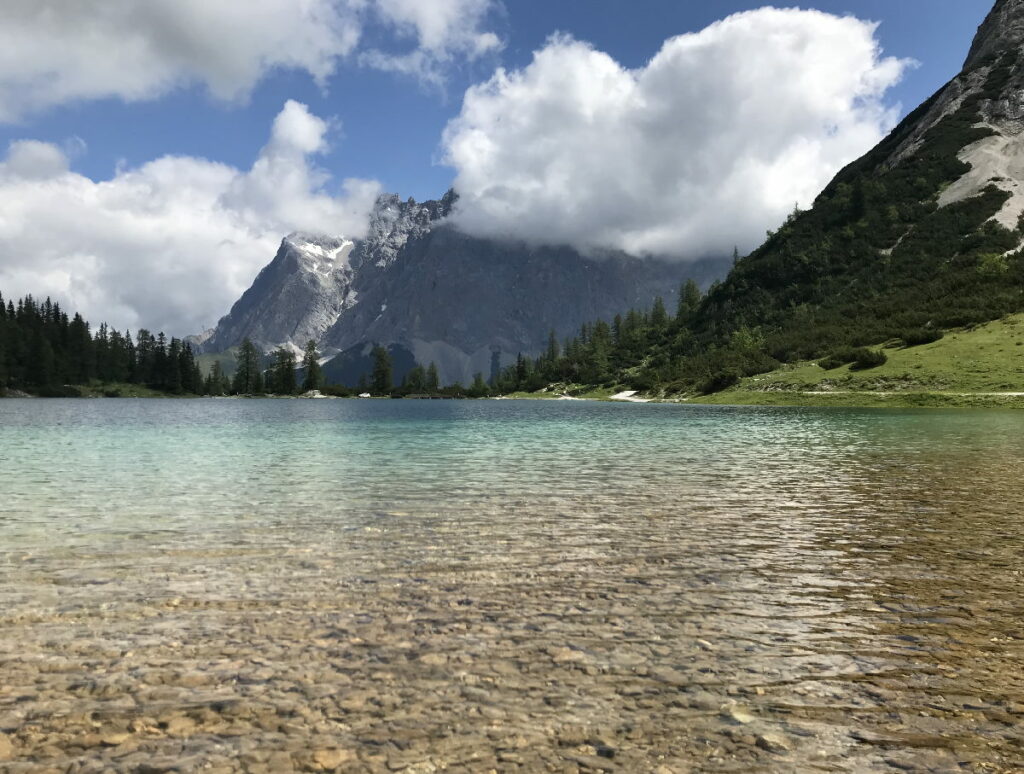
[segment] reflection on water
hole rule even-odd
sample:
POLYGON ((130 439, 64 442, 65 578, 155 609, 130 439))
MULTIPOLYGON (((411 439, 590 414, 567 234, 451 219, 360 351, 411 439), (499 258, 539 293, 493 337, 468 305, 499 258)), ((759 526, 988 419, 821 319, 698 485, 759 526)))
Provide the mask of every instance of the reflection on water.
POLYGON ((1009 771, 1024 770, 1024 415, 1010 413, 713 408, 564 402, 198 401, 9 401, 0 404, 0 727, 11 747, 11 767, 80 762, 84 771, 216 767, 226 770, 498 771, 1009 771))

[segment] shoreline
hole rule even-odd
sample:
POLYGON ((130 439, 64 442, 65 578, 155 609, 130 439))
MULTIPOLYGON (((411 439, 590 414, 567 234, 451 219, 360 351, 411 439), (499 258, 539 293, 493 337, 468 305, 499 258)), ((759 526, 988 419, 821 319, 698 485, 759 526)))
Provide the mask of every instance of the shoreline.
MULTIPOLYGON (((999 409, 1024 410, 1024 391, 997 392, 945 391, 809 391, 780 390, 766 391, 732 389, 708 395, 670 397, 645 394, 638 391, 587 390, 581 388, 562 392, 546 391, 462 399, 467 400, 517 400, 582 401, 627 404, 659 404, 756 407, 827 408, 864 408, 999 409)), ((395 400, 389 396, 362 398, 355 396, 315 395, 203 396, 192 395, 152 394, 109 396, 93 394, 64 399, 85 400, 108 399, 114 400, 151 399, 283 400, 395 400)), ((21 399, 40 400, 55 399, 49 396, 37 396, 18 391, 7 391, 0 399, 21 399)))
POLYGON ((583 400, 599 402, 754 407, 837 408, 920 408, 953 409, 971 408, 984 409, 1024 409, 1024 391, 920 390, 755 390, 732 388, 715 394, 668 396, 606 388, 590 389, 579 385, 532 393, 517 393, 492 399, 557 400, 583 400))

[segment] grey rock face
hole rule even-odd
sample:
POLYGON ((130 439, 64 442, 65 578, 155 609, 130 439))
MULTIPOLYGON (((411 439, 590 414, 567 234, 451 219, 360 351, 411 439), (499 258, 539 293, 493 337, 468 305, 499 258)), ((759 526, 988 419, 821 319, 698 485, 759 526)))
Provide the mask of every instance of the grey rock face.
POLYGON ((442 222, 406 243, 401 260, 373 279, 361 274, 355 283, 361 302, 344 312, 322 339, 326 348, 344 350, 365 341, 404 344, 420 363, 436 362, 445 381, 469 382, 475 372, 490 374, 492 354, 498 351, 502 366, 512 362, 518 353, 537 354, 553 329, 560 338, 576 332, 582 323, 616 315, 632 307, 647 308, 659 294, 671 307, 683 278, 692 275, 705 283, 724 272, 724 266, 713 262, 688 266, 616 255, 598 259, 586 258, 568 248, 529 247, 523 244, 471 238, 442 222))
POLYGON ((412 355, 420 364, 436 363, 443 382, 468 382, 477 371, 489 376, 495 353, 502 366, 512 362, 518 353, 537 354, 542 350, 552 329, 561 338, 575 333, 584 322, 611 318, 632 308, 646 308, 660 295, 671 310, 681 283, 690 276, 704 285, 726 273, 726 261, 705 261, 686 265, 616 254, 590 259, 569 248, 531 247, 521 243, 476 239, 459 232, 444 221, 456 197, 451 193, 439 200, 419 203, 388 194, 379 198, 365 239, 353 242, 341 238, 294 234, 284 240, 277 254, 201 347, 213 353, 238 345, 246 336, 267 352, 280 344, 300 349, 312 338, 326 357, 345 352, 345 364, 334 370, 350 379, 371 343, 380 343, 412 355))
POLYGON ((1018 63, 1007 83, 1002 86, 998 97, 984 99, 981 112, 987 123, 1001 134, 1015 136, 1024 133, 1024 71, 1024 58, 1024 0, 998 0, 978 31, 962 71, 933 97, 904 141, 899 144, 887 161, 887 166, 891 167, 916 153, 920 148, 925 134, 943 119, 958 110, 968 98, 983 91, 994 68, 1011 58, 1018 63))
POLYGON ((965 64, 965 69, 970 69, 976 66, 986 58, 1012 48, 1020 48, 1024 41, 1024 0, 997 0, 993 9, 980 27, 971 48, 965 64))
POLYGON ((239 344, 247 337, 267 352, 282 344, 300 350, 309 339, 320 340, 326 330, 334 324, 345 309, 356 303, 356 295, 352 289, 353 270, 348 260, 355 244, 347 239, 298 234, 293 234, 284 239, 276 256, 259 274, 253 284, 234 305, 228 315, 220 320, 213 334, 201 345, 204 351, 213 352, 222 351, 239 344))

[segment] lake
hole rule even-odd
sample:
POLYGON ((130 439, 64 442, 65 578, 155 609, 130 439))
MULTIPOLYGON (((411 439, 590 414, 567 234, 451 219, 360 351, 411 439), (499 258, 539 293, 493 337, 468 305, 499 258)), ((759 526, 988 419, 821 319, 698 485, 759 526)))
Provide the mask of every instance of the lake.
POLYGON ((181 400, 8 400, 0 401, 0 755, 3 771, 453 771, 1024 771, 1024 412, 737 408, 557 401, 181 400))

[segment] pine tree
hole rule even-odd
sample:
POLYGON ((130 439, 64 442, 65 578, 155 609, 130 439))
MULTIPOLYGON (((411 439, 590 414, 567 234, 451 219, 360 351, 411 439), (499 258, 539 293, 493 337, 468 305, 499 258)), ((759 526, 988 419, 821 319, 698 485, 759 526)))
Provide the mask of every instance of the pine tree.
POLYGON ((162 379, 162 389, 179 395, 183 390, 183 383, 181 362, 182 348, 181 341, 173 337, 167 349, 167 354, 164 363, 164 375, 162 379))
POLYGON ((205 391, 206 395, 219 396, 224 395, 231 389, 227 379, 224 374, 222 366, 219 360, 215 360, 211 368, 210 372, 206 378, 205 391))
POLYGON ((236 394, 257 394, 262 392, 262 377, 260 363, 260 355, 254 344, 246 337, 240 348, 237 368, 232 385, 232 391, 236 394))
POLYGON ((203 381, 200 370, 197 364, 190 344, 186 343, 181 346, 178 358, 181 389, 184 393, 199 394, 203 388, 203 381))
POLYGON ((668 326, 669 319, 667 313, 664 303, 661 297, 656 297, 653 304, 650 314, 649 324, 656 332, 665 330, 668 326))
POLYGON ((700 289, 696 282, 692 279, 688 279, 683 285, 680 291, 678 305, 676 320, 678 324, 685 324, 691 320, 699 307, 702 298, 700 289))
POLYGON ((421 365, 417 364, 408 372, 403 381, 404 387, 408 393, 416 394, 424 392, 426 383, 426 373, 421 365))
POLYGON ((283 347, 278 347, 274 354, 274 360, 270 375, 270 388, 273 393, 281 395, 293 395, 296 390, 296 379, 295 374, 296 360, 294 352, 283 347))
POLYGON ((478 372, 474 376, 472 384, 467 393, 472 397, 480 398, 488 396, 490 392, 488 386, 484 380, 482 373, 478 372))
POLYGON ((431 362, 428 367, 426 374, 426 379, 425 386, 427 391, 432 394, 437 393, 440 388, 439 379, 439 375, 437 367, 435 363, 431 362))
POLYGON ((27 379, 28 383, 38 388, 47 388, 55 385, 57 381, 56 376, 56 366, 53 348, 40 327, 32 338, 27 367, 27 379))
POLYGON ((319 361, 319 354, 314 340, 309 340, 306 346, 302 364, 304 371, 304 378, 302 386, 303 391, 319 390, 323 385, 323 373, 319 361))
POLYGON ((373 391, 378 394, 389 394, 393 387, 392 361, 387 349, 379 344, 373 347, 372 356, 374 361, 372 375, 371 379, 373 391))

